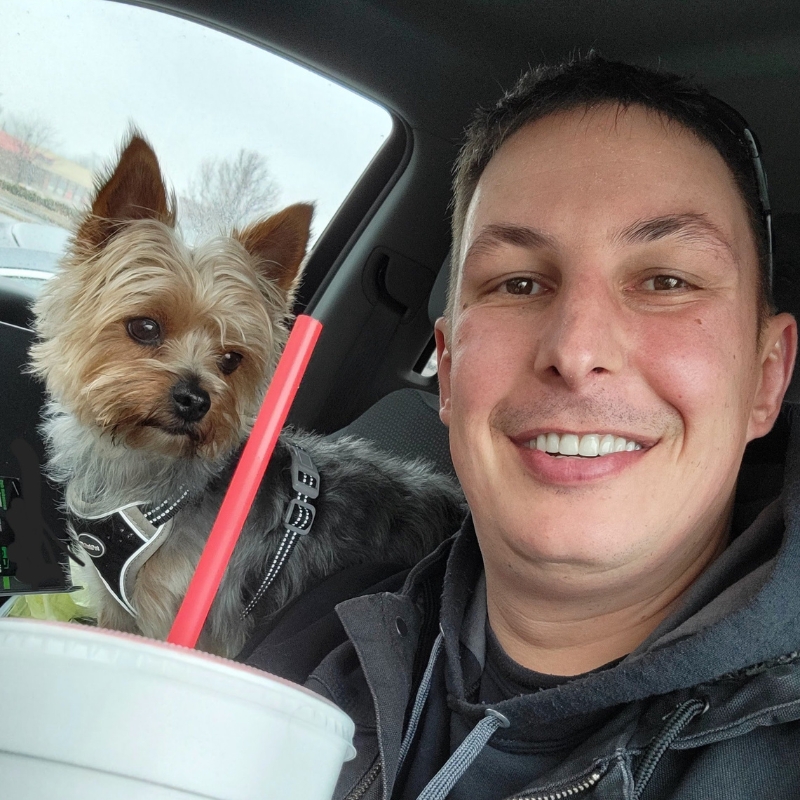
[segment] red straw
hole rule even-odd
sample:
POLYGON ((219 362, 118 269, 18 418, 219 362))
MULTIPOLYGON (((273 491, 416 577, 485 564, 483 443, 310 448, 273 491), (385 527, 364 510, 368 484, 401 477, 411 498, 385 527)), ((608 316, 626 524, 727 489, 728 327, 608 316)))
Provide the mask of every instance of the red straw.
POLYGON ((322 324, 308 315, 299 315, 296 320, 248 440, 245 446, 183 602, 166 641, 189 647, 195 646, 263 476, 321 330, 322 324))

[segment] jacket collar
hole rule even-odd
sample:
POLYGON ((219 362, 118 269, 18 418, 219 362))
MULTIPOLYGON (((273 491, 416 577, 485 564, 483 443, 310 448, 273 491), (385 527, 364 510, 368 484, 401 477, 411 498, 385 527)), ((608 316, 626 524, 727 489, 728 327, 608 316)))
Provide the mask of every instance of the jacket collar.
POLYGON ((458 536, 444 542, 409 573, 401 591, 397 593, 387 592, 353 598, 337 605, 336 610, 360 663, 372 703, 367 707, 362 703, 348 703, 348 699, 358 693, 343 684, 332 661, 330 675, 325 661, 315 673, 316 679, 330 688, 330 681, 338 680, 336 691, 330 693, 335 701, 355 720, 357 737, 360 729, 371 730, 377 721, 377 741, 382 772, 383 796, 388 797, 398 766, 400 746, 408 707, 420 667, 424 669, 428 653, 420 641, 430 639, 430 629, 437 630, 442 581, 452 547, 458 536))
MULTIPOLYGON (((782 498, 769 504, 743 532, 736 536, 723 554, 707 569, 685 595, 680 606, 644 643, 615 667, 577 679, 566 684, 498 704, 498 709, 519 725, 535 718, 538 725, 692 688, 750 668, 754 664, 774 661, 800 649, 800 620, 794 611, 800 599, 796 576, 800 568, 800 424, 796 421, 791 430, 782 498)), ((463 528, 448 545, 446 574, 443 582, 440 624, 445 639, 446 675, 454 710, 474 722, 482 717, 482 708, 466 702, 461 647, 465 618, 483 566, 472 520, 468 517, 463 528)), ((429 559, 410 575, 406 586, 411 592, 433 564, 446 554, 441 548, 435 559, 429 559)))

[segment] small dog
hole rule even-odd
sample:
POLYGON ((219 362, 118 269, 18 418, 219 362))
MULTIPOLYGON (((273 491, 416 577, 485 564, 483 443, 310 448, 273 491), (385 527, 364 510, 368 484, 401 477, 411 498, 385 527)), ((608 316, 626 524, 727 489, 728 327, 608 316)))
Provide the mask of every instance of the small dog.
MULTIPOLYGON (((287 337, 287 324, 309 237, 312 206, 300 203, 233 233, 190 250, 175 231, 175 197, 167 191, 156 156, 144 139, 134 130, 111 174, 99 186, 90 211, 80 222, 59 273, 47 285, 34 307, 36 342, 31 351, 31 371, 45 381, 49 398, 43 425, 49 451, 49 478, 64 486, 73 550, 84 566, 76 569, 75 580, 90 589, 100 626, 165 639, 186 590, 287 337)), ((386 562, 405 567, 416 562, 457 529, 465 509, 457 485, 419 463, 390 457, 359 439, 328 441, 313 434, 283 431, 198 643, 198 648, 232 658, 242 647, 255 624, 325 577, 357 563, 386 562)))

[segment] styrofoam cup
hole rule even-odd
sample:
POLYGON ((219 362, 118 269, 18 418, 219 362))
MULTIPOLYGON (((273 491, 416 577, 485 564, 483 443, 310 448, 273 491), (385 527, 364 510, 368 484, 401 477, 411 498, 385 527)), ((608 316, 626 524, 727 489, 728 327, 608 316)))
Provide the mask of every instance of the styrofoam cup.
POLYGON ((68 624, 18 619, 0 619, 0 771, 3 800, 41 800, 47 796, 66 800, 173 800, 199 797, 222 800, 330 800, 342 763, 354 756, 352 720, 337 707, 303 687, 234 662, 145 638, 68 624))

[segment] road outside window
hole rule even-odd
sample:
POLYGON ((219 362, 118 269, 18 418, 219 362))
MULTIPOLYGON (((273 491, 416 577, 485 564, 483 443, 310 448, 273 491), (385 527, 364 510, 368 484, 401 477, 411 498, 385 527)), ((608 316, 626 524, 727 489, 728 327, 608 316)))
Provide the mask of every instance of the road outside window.
POLYGON ((180 224, 189 241, 205 238, 298 201, 315 201, 314 235, 318 237, 388 135, 392 122, 386 110, 326 79, 255 45, 193 22, 148 9, 94 0, 5 0, 0 7, 0 279, 14 279, 35 286, 54 271, 75 219, 88 205, 96 176, 112 159, 131 125, 136 127, 151 141, 177 197, 180 224))

